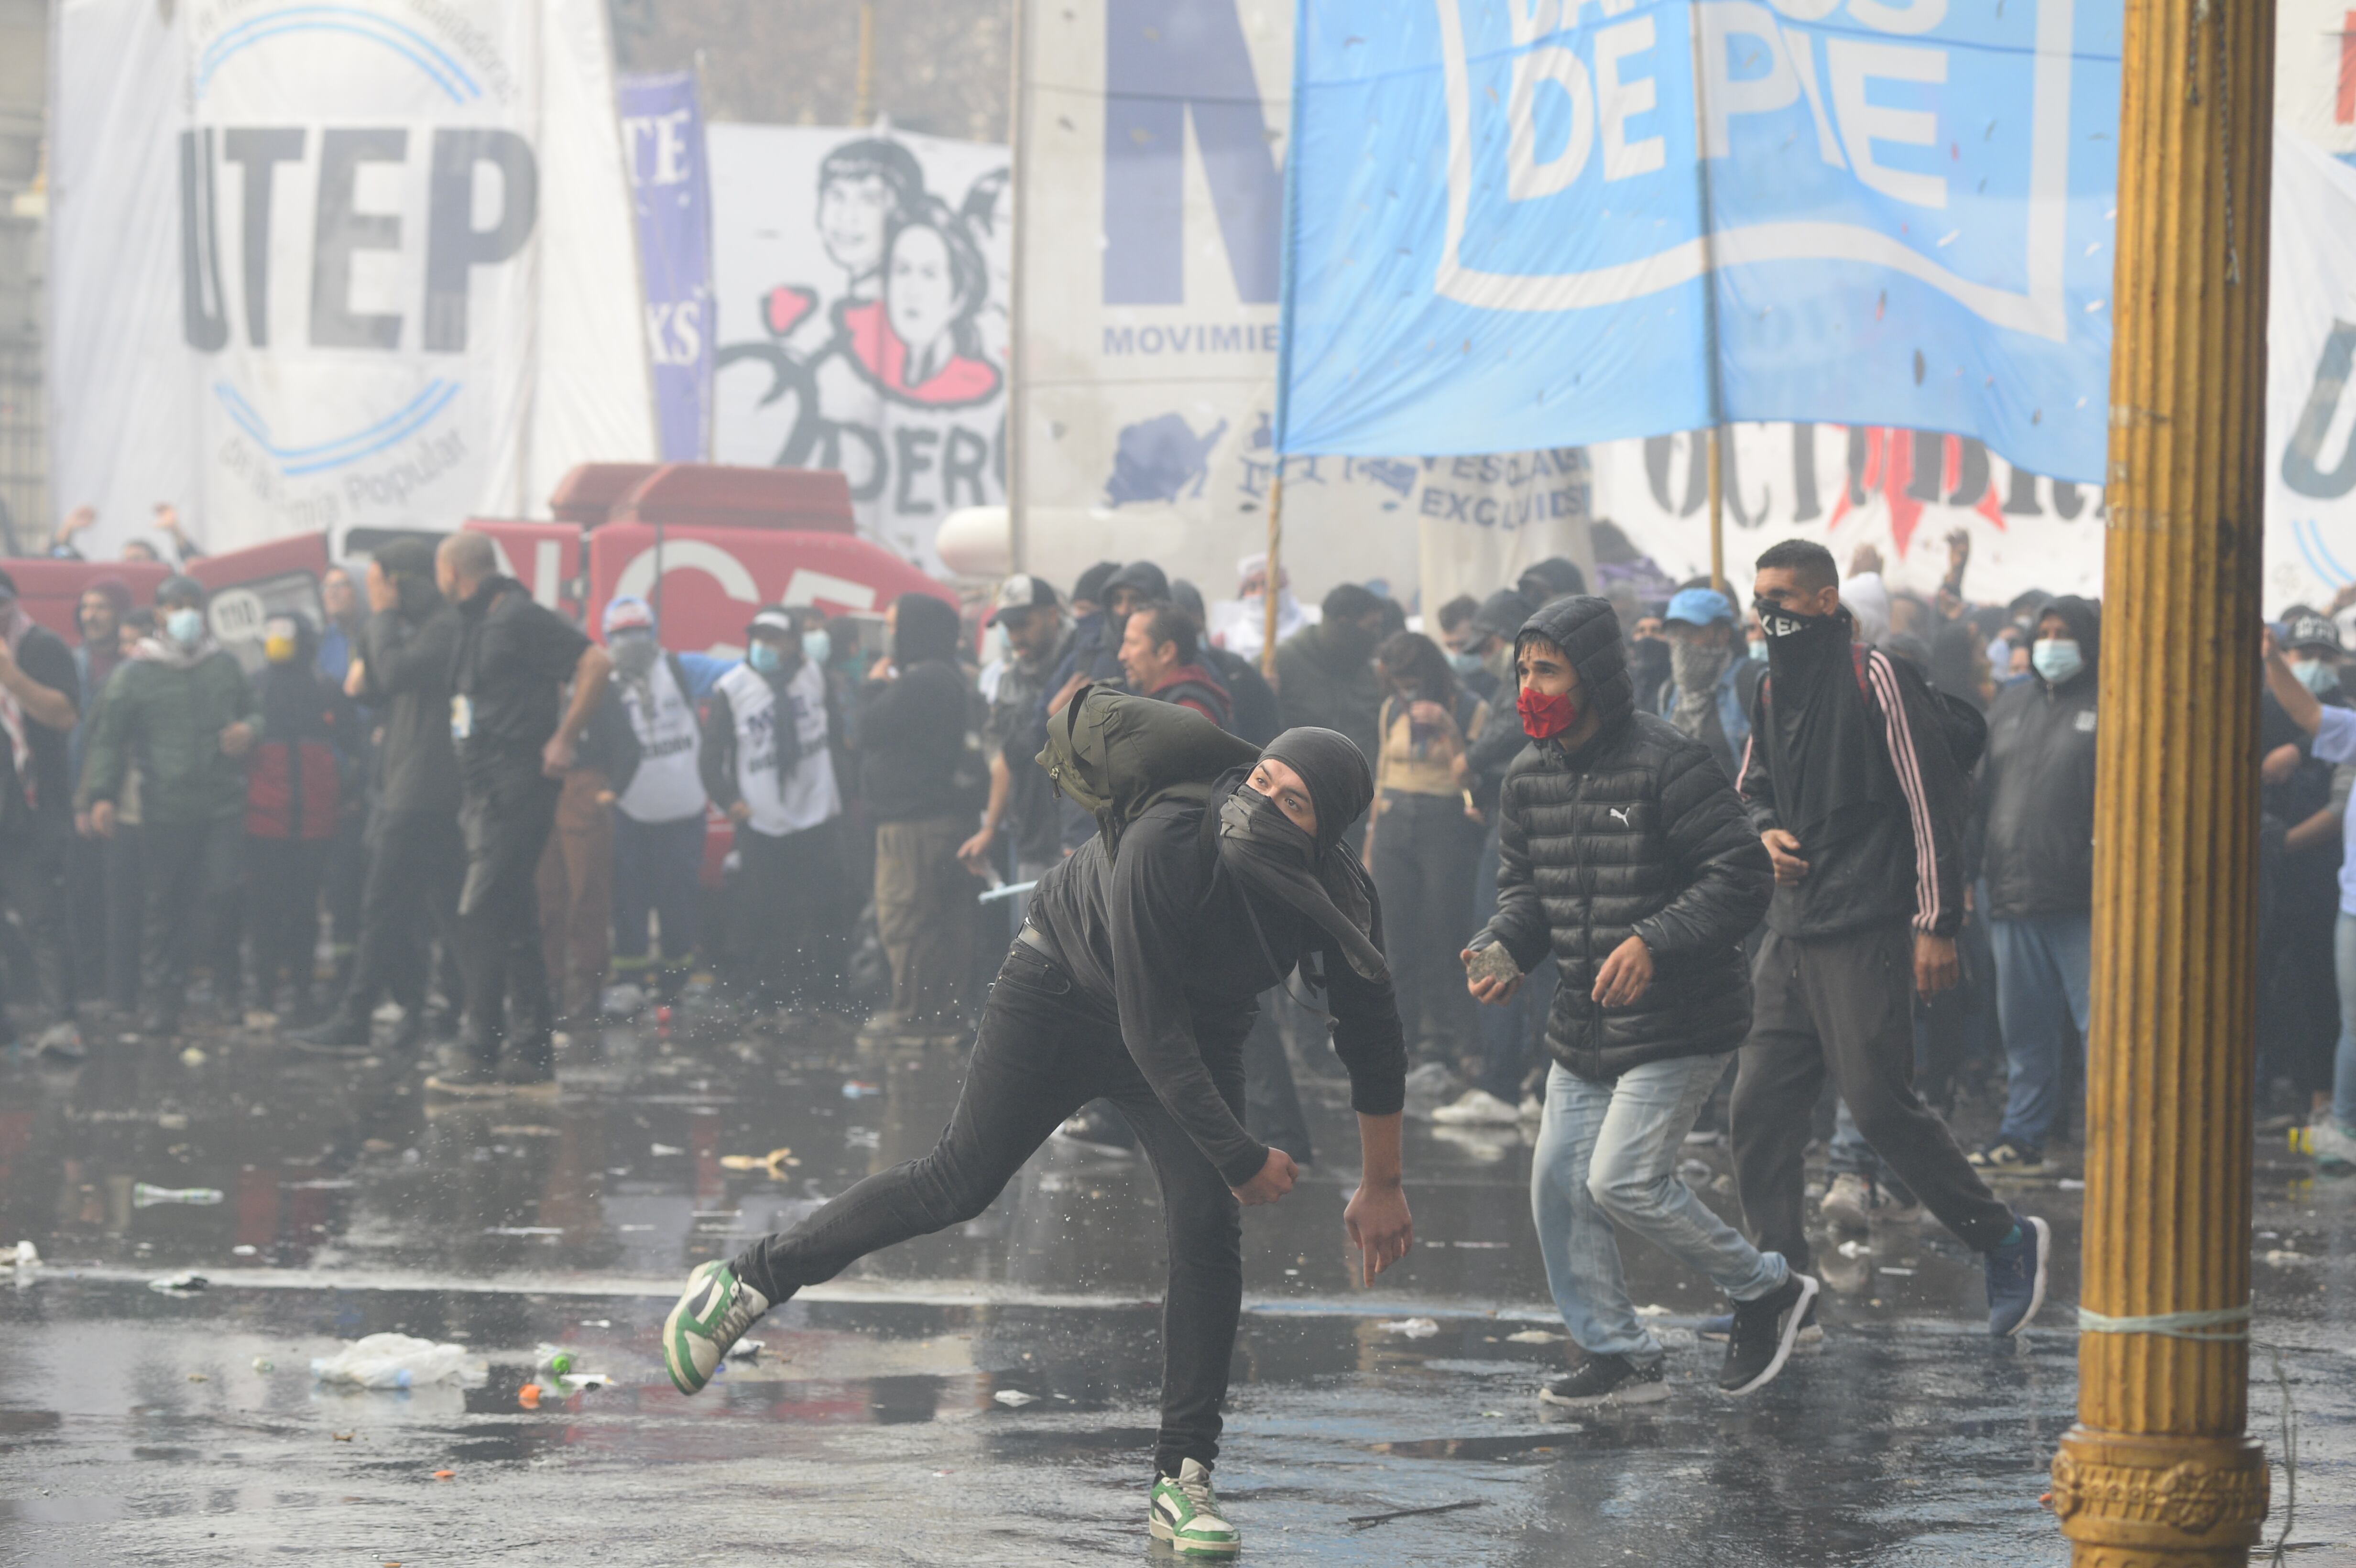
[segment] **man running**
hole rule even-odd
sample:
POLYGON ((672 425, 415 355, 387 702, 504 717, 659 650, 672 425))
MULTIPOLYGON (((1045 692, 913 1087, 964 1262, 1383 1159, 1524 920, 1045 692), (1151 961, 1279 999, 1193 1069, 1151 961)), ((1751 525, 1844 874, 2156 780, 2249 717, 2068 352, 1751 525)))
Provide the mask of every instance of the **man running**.
POLYGON ((1742 940, 1766 909, 1773 886, 1768 859, 1708 746, 1636 708, 1618 619, 1604 599, 1567 595, 1537 611, 1517 635, 1518 706, 1530 741, 1504 781, 1497 912, 1463 953, 1474 997, 1506 1002, 1526 973, 1553 954, 1561 974, 1546 1031, 1552 1064, 1532 1168, 1532 1205, 1550 1287, 1583 1360, 1540 1392, 1551 1405, 1633 1404, 1665 1399, 1663 1349, 1629 1300, 1615 1232, 1626 1229, 1708 1277, 1735 1302, 1733 1331, 1718 1386, 1738 1396, 1763 1387, 1783 1369, 1819 1285, 1775 1253, 1760 1251, 1707 1208, 1677 1174, 1684 1140, 1751 1022, 1742 940))
POLYGON ((1239 1205, 1275 1202, 1294 1186, 1295 1162, 1245 1132, 1242 1047, 1258 997, 1298 968, 1323 976, 1360 1125, 1364 1175, 1344 1217, 1367 1282, 1408 1251, 1413 1227, 1399 1179, 1405 1056, 1371 880, 1341 838, 1371 802, 1372 773, 1358 748, 1330 730, 1292 729, 1211 789, 1209 801, 1156 799, 1120 827, 1115 850, 1099 835, 1046 874, 987 999, 958 1105, 934 1152, 861 1181, 789 1232, 759 1239, 733 1262, 699 1264, 664 1328, 663 1350, 675 1386, 693 1394, 754 1321, 804 1286, 831 1278, 866 1253, 975 1218, 1067 1115, 1098 1096, 1113 1100, 1135 1128, 1162 1192, 1171 1264, 1163 1314, 1164 1379, 1150 1533, 1187 1556, 1229 1556, 1241 1545, 1210 1487, 1242 1296, 1239 1205))

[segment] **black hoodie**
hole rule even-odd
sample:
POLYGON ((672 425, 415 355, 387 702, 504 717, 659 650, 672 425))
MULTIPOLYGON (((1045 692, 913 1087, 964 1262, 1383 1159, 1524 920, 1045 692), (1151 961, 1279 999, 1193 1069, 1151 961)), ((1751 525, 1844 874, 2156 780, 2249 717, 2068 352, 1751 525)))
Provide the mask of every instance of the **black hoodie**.
POLYGON ((955 784, 968 727, 967 688, 955 661, 960 627, 957 609, 928 593, 905 593, 895 600, 893 660, 897 678, 868 681, 861 692, 858 749, 861 754, 861 789, 870 822, 907 821, 961 815, 967 807, 955 784))
POLYGON ((2100 642, 2099 608, 2081 597, 2064 595, 2045 605, 2043 613, 2061 615, 2080 645, 2083 667, 2058 686, 2037 675, 2001 690, 1988 712, 1989 737, 1980 788, 1986 844, 1983 861, 1991 917, 2005 919, 2090 912, 2100 642))
POLYGON ((1526 973, 1552 952, 1560 974, 1546 1036, 1553 1057, 1582 1079, 1606 1082, 1644 1062, 1731 1051, 1750 1029, 1750 987, 1740 944, 1766 910, 1772 885, 1771 864, 1725 773, 1709 748, 1658 717, 1635 711, 1623 641, 1613 608, 1600 597, 1555 599, 1528 619, 1520 636, 1541 635, 1565 649, 1580 676, 1585 705, 1601 716, 1601 729, 1572 751, 1558 740, 1531 742, 1508 769, 1503 790, 1497 913, 1472 945, 1502 942, 1526 973), (1603 1008, 1592 997, 1597 973, 1607 957, 1632 934, 1642 938, 1655 967, 1650 987, 1627 1007, 1603 1008))

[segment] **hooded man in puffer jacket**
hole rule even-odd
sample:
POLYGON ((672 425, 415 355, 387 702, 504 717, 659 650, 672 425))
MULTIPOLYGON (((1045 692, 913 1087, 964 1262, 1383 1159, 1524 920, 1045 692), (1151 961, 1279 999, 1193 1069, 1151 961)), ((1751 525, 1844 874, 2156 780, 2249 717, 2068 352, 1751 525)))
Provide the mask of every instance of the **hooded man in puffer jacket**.
POLYGON ((1561 977, 1546 1032, 1553 1064, 1532 1171, 1532 1206, 1552 1292, 1585 1360, 1540 1395, 1551 1404, 1636 1403, 1665 1398, 1662 1349, 1628 1297, 1613 1231, 1625 1226, 1706 1275, 1737 1304, 1720 1388, 1745 1394, 1772 1380, 1783 1368, 1818 1285, 1772 1252, 1762 1253, 1701 1203, 1676 1173, 1684 1138, 1749 1027, 1751 994, 1740 944, 1770 902, 1772 870, 1727 775, 1708 746, 1655 715, 1637 713, 1622 630, 1608 601, 1587 595, 1556 598, 1529 618, 1515 639, 1520 714, 1529 742, 1508 770, 1503 788, 1498 912, 1463 954, 1475 997, 1501 1004, 1551 951, 1561 977))

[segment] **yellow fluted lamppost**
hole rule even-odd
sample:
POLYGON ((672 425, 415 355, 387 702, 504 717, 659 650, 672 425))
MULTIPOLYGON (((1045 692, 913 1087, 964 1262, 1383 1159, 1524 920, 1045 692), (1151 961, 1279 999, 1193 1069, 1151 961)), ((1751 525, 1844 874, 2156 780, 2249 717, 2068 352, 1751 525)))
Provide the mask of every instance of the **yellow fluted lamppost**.
POLYGON ((2077 1568, 2188 1568, 2245 1563, 2267 1509, 2267 1472, 2262 1446, 2246 1435, 2256 840, 2255 723, 2262 526, 2268 223, 2275 20, 2273 0, 2127 0, 2120 134, 2097 810, 2079 1417, 2053 1461, 2053 1505, 2077 1568))

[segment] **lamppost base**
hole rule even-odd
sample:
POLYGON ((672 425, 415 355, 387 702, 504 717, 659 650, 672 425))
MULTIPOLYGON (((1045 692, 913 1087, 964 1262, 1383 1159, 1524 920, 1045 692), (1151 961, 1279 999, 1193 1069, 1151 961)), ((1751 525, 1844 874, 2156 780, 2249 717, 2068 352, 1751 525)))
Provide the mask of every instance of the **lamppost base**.
POLYGON ((2257 1543, 2268 1508, 2269 1474, 2262 1444, 2246 1436, 2156 1436, 2110 1433, 2077 1425, 2064 1436, 2052 1464, 2052 1508, 2072 1544, 2073 1568, 2209 1568, 2246 1563, 2249 1549, 2257 1543))

